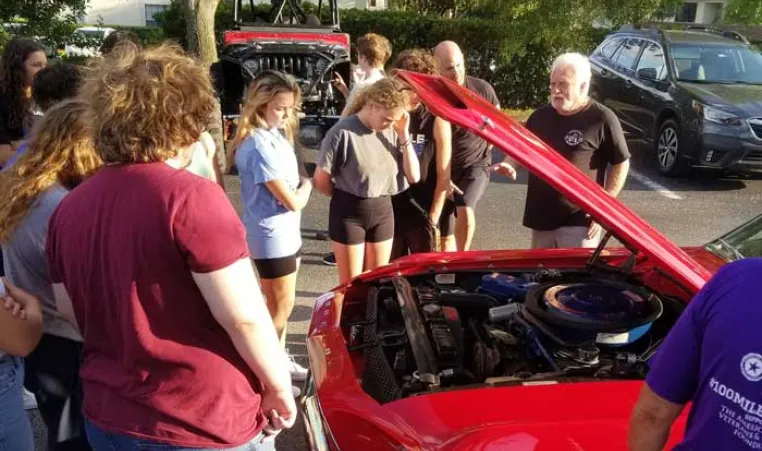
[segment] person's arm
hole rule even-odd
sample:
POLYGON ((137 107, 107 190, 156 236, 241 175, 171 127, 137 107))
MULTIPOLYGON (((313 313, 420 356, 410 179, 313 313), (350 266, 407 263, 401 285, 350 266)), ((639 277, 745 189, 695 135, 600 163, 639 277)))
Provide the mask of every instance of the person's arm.
POLYGON ((316 190, 327 197, 331 197, 333 193, 334 185, 331 175, 323 169, 318 166, 315 170, 313 177, 314 185, 316 190))
POLYGON ((684 404, 675 404, 666 400, 655 393, 645 383, 634 408, 629 427, 628 440, 628 448, 632 451, 662 451, 668 439, 671 427, 684 408, 684 404))
MULTIPOLYGON (((702 343, 706 326, 705 312, 709 305, 716 303, 714 285, 724 286, 727 282, 722 280, 726 271, 720 270, 716 276, 705 285, 683 311, 654 356, 649 362, 649 371, 639 399, 633 411, 628 438, 630 449, 634 451, 662 449, 667 440, 672 426, 682 410, 683 406, 693 399, 699 387, 701 368, 702 343)), ((697 404, 693 408, 701 408, 697 404)))
POLYGON ((630 155, 626 139, 619 120, 609 109, 604 112, 604 121, 605 131, 604 135, 605 145, 608 147, 609 163, 611 167, 605 183, 604 188, 608 193, 615 197, 619 194, 624 187, 629 170, 630 165, 629 161, 630 155))
POLYGON ((239 354, 264 385, 266 390, 277 392, 286 391, 290 393, 291 377, 272 320, 259 287, 249 257, 239 260, 221 269, 207 273, 192 272, 193 277, 214 318, 223 328, 229 336, 239 354))
POLYGON ((400 118, 395 125, 395 129, 398 137, 398 145, 402 154, 402 168, 406 178, 410 184, 417 183, 420 179, 420 164, 412 143, 408 125, 410 120, 409 113, 405 112, 400 118))
POLYGON ((437 117, 434 122, 434 133, 436 177, 436 184, 432 204, 429 213, 431 222, 436 225, 439 221, 446 199, 451 190, 451 126, 449 122, 437 117))
POLYGON ((618 196, 625 184, 630 166, 629 159, 612 166, 606 179, 605 190, 614 197, 618 196))
POLYGON ((25 357, 35 349, 42 335, 42 316, 40 302, 36 297, 12 284, 8 280, 3 278, 1 282, 5 284, 6 296, 2 297, 3 306, 0 310, 0 350, 15 356, 25 357))
POLYGON ((323 139, 315 170, 313 176, 313 182, 316 189, 322 194, 328 197, 332 197, 334 186, 333 177, 337 175, 345 159, 346 147, 343 130, 332 128, 323 139))
POLYGON ((308 203, 312 187, 308 178, 301 178, 301 184, 293 194, 282 179, 276 179, 271 181, 265 182, 265 185, 272 194, 284 207, 291 211, 301 211, 308 203))

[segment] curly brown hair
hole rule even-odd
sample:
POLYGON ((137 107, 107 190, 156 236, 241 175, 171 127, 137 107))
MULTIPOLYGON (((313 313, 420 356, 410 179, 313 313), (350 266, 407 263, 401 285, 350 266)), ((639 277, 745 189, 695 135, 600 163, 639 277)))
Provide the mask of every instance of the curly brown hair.
POLYGON ((440 71, 438 67, 437 60, 431 52, 423 49, 409 49, 402 52, 397 56, 392 65, 392 69, 398 69, 421 73, 431 75, 438 75, 440 71))
POLYGON ((100 61, 91 69, 80 91, 82 97, 90 101, 94 144, 105 163, 144 163, 165 161, 178 155, 179 151, 195 143, 205 129, 214 104, 214 95, 209 73, 200 63, 189 57, 178 46, 166 45, 140 50, 135 46, 124 46, 100 61))
POLYGON ((6 243, 41 193, 57 183, 70 190, 74 188, 101 167, 102 163, 92 144, 86 118, 89 107, 85 101, 75 99, 64 101, 55 105, 35 124, 27 151, 11 166, 0 174, 0 192, 9 193, 0 204, 0 241, 6 243))
POLYGON ((45 51, 43 46, 35 41, 23 38, 13 38, 6 46, 0 61, 0 96, 8 105, 8 122, 6 126, 13 129, 24 127, 32 103, 25 93, 26 85, 26 73, 23 64, 32 53, 45 51))
POLYGON ((392 52, 392 46, 388 39, 376 33, 367 33, 358 39, 356 46, 358 54, 365 57, 368 62, 371 66, 384 66, 391 56, 392 52))
POLYGON ((358 92, 353 101, 345 110, 344 116, 347 116, 358 113, 365 105, 371 102, 388 109, 404 108, 408 105, 410 89, 397 79, 385 77, 369 86, 364 88, 358 92))

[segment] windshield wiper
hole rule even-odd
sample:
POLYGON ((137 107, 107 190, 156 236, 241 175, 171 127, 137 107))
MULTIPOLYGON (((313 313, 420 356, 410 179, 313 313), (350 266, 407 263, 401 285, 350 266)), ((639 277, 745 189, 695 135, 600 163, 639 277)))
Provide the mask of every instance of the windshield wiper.
POLYGON ((720 245, 722 246, 717 246, 721 252, 725 253, 729 252, 733 256, 736 261, 741 260, 746 257, 742 254, 734 247, 721 238, 718 238, 712 243, 716 245, 720 245))

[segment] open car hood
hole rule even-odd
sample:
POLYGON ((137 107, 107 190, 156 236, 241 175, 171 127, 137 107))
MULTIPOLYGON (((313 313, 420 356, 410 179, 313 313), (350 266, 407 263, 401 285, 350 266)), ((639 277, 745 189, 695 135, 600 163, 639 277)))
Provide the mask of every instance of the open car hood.
POLYGON ((607 193, 604 189, 584 174, 558 153, 513 119, 476 94, 443 77, 397 70, 396 74, 410 85, 433 114, 472 131, 485 139, 532 173, 540 178, 581 208, 629 248, 645 256, 664 272, 691 292, 699 291, 711 274, 687 254, 621 202, 607 193))

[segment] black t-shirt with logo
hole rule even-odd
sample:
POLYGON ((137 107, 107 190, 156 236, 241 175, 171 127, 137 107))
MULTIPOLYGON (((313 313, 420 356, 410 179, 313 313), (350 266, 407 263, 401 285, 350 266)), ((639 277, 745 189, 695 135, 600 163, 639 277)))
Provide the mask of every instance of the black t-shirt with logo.
MULTIPOLYGON (((561 116, 550 104, 540 108, 529 117, 526 127, 598 184, 604 185, 608 166, 622 163, 630 157, 625 138, 619 120, 610 109, 592 100, 588 108, 571 116, 561 116)), ((528 228, 543 231, 553 230, 565 226, 589 226, 590 220, 583 211, 536 176, 530 174, 523 223, 528 228)))
MULTIPOLYGON (((491 163, 491 153, 492 145, 477 135, 467 129, 452 125, 452 170, 455 175, 459 174, 463 169, 478 165, 484 165, 489 166, 491 163)), ((464 87, 477 94, 499 108, 499 101, 494 89, 487 81, 467 75, 464 87)), ((458 179, 454 175, 452 179, 458 179)))

